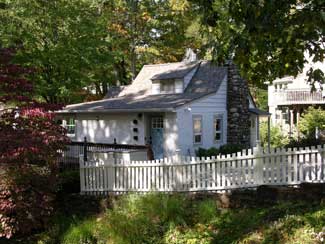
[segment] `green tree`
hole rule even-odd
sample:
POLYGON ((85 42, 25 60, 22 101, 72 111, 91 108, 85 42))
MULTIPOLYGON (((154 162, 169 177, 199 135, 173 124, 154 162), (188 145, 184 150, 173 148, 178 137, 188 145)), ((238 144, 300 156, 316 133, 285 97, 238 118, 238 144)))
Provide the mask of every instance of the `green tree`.
POLYGON ((157 1, 147 0, 135 0, 99 1, 85 0, 55 0, 51 1, 35 0, 6 0, 0 8, 0 19, 4 27, 0 29, 0 46, 21 46, 15 62, 38 68, 37 76, 33 77, 40 98, 52 103, 69 103, 83 100, 86 95, 94 91, 99 98, 105 95, 109 86, 117 84, 127 84, 137 73, 143 64, 176 61, 180 60, 184 54, 186 47, 198 48, 201 43, 194 33, 189 34, 188 30, 192 24, 194 16, 191 6, 187 1, 161 0, 157 1))
MULTIPOLYGON (((304 64, 311 55, 313 62, 320 61, 324 61, 325 13, 325 4, 323 0, 270 0, 266 1, 260 0, 201 0, 197 1, 191 0, 200 8, 202 16, 201 20, 203 25, 202 29, 209 39, 214 58, 219 63, 224 63, 231 58, 239 66, 245 78, 257 84, 262 84, 266 81, 271 81, 278 77, 282 77, 286 75, 296 75, 302 71, 304 64)), ((312 84, 317 81, 324 82, 324 70, 316 69, 318 70, 309 69, 309 80, 312 84)))
POLYGON ((109 43, 106 38, 106 34, 105 23, 103 23, 98 12, 99 4, 93 5, 91 1, 65 0, 57 0, 49 1, 33 0, 29 1, 23 0, 8 0, 0 13, 5 28, 1 28, 1 43, 5 46, 20 46, 16 61, 22 64, 34 67, 38 70, 37 75, 33 78, 36 82, 37 93, 43 99, 50 103, 56 103, 61 102, 68 103, 80 96, 81 88, 91 84, 97 77, 101 70, 108 69, 107 65, 112 58, 110 51, 107 47, 109 43))
POLYGON ((194 14, 190 5, 186 0, 157 0, 159 1, 145 0, 141 1, 137 0, 118 0, 105 3, 105 11, 107 12, 109 35, 113 42, 116 49, 121 50, 122 64, 126 70, 130 71, 129 75, 134 78, 142 65, 148 63, 174 62, 182 59, 186 47, 196 48, 200 45, 197 38, 194 34, 190 35, 188 31, 195 19, 194 14))
POLYGON ((250 91, 257 106, 259 108, 266 111, 268 110, 268 93, 267 88, 261 88, 257 86, 251 86, 250 89, 250 91))
POLYGON ((319 108, 309 107, 308 110, 303 113, 301 118, 299 122, 299 131, 307 138, 315 138, 315 133, 316 127, 318 127, 320 131, 325 129, 325 111, 321 108, 319 108))
MULTIPOLYGON (((282 147, 289 143, 289 138, 283 135, 282 131, 281 131, 280 127, 271 125, 270 130, 270 145, 273 149, 274 148, 282 147)), ((260 125, 260 138, 262 147, 267 147, 268 145, 268 123, 266 122, 262 122, 260 125)))

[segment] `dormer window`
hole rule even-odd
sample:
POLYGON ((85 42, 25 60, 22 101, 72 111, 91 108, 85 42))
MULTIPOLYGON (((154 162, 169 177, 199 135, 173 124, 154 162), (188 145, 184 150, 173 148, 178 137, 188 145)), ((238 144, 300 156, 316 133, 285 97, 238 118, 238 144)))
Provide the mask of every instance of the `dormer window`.
POLYGON ((153 80, 152 83, 152 93, 153 95, 158 94, 169 94, 182 93, 183 91, 183 80, 181 79, 165 79, 163 80, 153 80))
POLYGON ((175 80, 163 80, 161 81, 160 82, 160 92, 165 94, 168 93, 175 93, 175 80))

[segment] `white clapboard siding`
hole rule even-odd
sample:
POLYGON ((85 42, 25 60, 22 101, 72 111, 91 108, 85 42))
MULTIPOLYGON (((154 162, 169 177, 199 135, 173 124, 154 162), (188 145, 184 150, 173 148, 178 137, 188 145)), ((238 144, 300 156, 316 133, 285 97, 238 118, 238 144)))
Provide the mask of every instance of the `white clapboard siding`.
POLYGON ((105 161, 90 161, 84 162, 82 154, 80 157, 80 175, 81 193, 105 194, 110 192, 114 193, 137 192, 150 192, 154 191, 165 192, 221 191, 234 189, 256 187, 262 185, 296 185, 305 182, 325 183, 325 149, 323 144, 316 147, 297 148, 283 149, 279 148, 264 152, 261 150, 254 149, 244 150, 238 153, 208 158, 187 157, 178 155, 160 160, 144 161, 134 161, 128 162, 112 159, 105 161))

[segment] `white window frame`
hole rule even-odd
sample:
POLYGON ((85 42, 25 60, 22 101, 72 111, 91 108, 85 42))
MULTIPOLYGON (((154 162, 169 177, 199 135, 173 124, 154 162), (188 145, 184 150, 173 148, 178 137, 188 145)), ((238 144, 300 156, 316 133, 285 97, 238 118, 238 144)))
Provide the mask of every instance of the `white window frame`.
POLYGON ((213 123, 213 140, 215 144, 222 143, 223 141, 223 115, 219 114, 218 114, 214 116, 213 123), (216 121, 219 120, 220 120, 220 127, 218 131, 216 128, 216 121), (220 134, 220 139, 218 140, 216 139, 216 135, 217 133, 220 134))
POLYGON ((154 129, 163 129, 164 127, 164 121, 163 116, 158 116, 156 117, 152 117, 151 122, 151 128, 154 129))
POLYGON ((203 142, 203 119, 202 115, 193 115, 192 122, 193 120, 193 144, 196 145, 201 145, 203 142), (195 120, 200 120, 200 126, 201 124, 200 132, 195 132, 195 120), (200 142, 196 142, 195 137, 197 136, 200 135, 201 137, 201 138, 200 142))
POLYGON ((63 120, 63 126, 67 131, 67 135, 71 137, 72 137, 76 135, 76 121, 74 117, 69 117, 63 120), (72 128, 73 128, 73 133, 70 133, 69 131, 69 127, 72 128), (73 121, 73 123, 70 122, 73 121))
POLYGON ((175 92, 176 87, 175 80, 161 80, 160 83, 160 93, 165 94, 174 94, 175 92), (164 90, 164 87, 169 89, 165 90, 164 90))

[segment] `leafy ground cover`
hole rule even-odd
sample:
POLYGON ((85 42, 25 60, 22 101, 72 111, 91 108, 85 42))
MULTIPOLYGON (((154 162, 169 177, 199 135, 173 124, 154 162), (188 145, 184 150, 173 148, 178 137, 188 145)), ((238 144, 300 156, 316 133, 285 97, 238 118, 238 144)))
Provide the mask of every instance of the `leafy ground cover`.
POLYGON ((29 243, 50 244, 54 243, 73 244, 89 243, 93 244, 102 243, 147 243, 192 244, 220 243, 224 244, 231 243, 253 244, 258 243, 324 243, 325 233, 325 203, 295 202, 280 202, 271 206, 265 206, 250 208, 226 209, 219 209, 215 200, 209 198, 198 200, 189 199, 183 195, 170 195, 150 194, 141 196, 137 195, 132 195, 121 197, 113 201, 112 205, 104 210, 100 210, 98 201, 93 198, 68 197, 62 200, 60 211, 52 220, 51 228, 42 233, 36 234, 28 239, 12 240, 8 243, 29 243))

